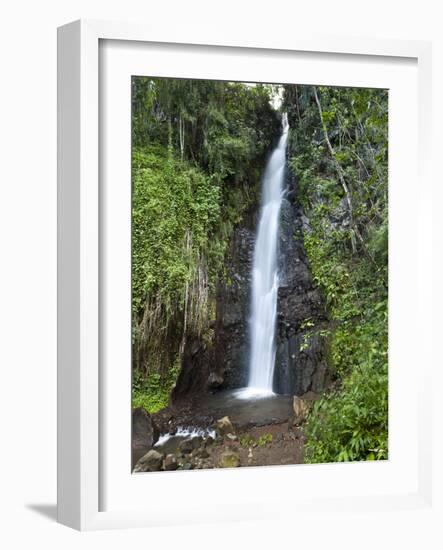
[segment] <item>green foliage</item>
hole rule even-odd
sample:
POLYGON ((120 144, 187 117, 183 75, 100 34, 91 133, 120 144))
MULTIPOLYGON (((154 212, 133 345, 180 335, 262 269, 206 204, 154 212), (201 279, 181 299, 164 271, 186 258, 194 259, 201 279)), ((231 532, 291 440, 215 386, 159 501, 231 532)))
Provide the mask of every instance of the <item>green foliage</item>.
POLYGON ((142 407, 152 414, 157 412, 168 405, 169 397, 172 388, 175 382, 179 368, 176 366, 169 370, 167 376, 162 378, 159 373, 155 372, 151 373, 146 377, 139 374, 134 376, 132 387, 132 408, 142 407))
POLYGON ((271 87, 264 85, 248 86, 244 84, 214 81, 171 79, 158 79, 143 77, 135 77, 132 82, 133 142, 135 146, 142 146, 154 142, 169 145, 183 157, 191 160, 203 168, 223 179, 232 176, 233 184, 248 176, 253 165, 250 161, 262 157, 279 128, 278 118, 270 103, 271 87))
MULTIPOLYGON (((220 280, 229 285, 224 266, 232 229, 242 218, 246 210, 257 201, 258 185, 266 154, 279 128, 278 116, 270 105, 271 86, 249 86, 237 83, 147 78, 133 78, 133 225, 132 229, 133 269, 132 273, 134 365, 133 404, 154 412, 164 407, 180 368, 180 358, 188 338, 197 334, 210 346, 212 335, 209 321, 214 318, 216 287, 220 280)), ((387 129, 388 94, 382 90, 320 87, 316 90, 321 109, 321 117, 312 86, 285 86, 283 109, 289 112, 289 165, 298 177, 298 197, 309 218, 311 229, 304 232, 305 246, 315 281, 327 300, 330 322, 321 334, 328 338, 331 365, 335 374, 334 389, 315 404, 303 429, 307 438, 306 461, 315 462, 382 459, 387 457, 387 271, 388 250, 387 167, 388 160, 387 129)), ((242 446, 264 446, 272 442, 271 433, 256 438, 246 435, 239 437, 242 446)), ((302 325, 305 347, 313 334, 312 320, 306 319, 302 325)))
POLYGON ((320 227, 313 223, 314 231, 305 237, 305 244, 316 282, 321 286, 328 302, 332 328, 329 332, 329 346, 331 362, 337 378, 338 390, 320 400, 309 415, 305 430, 307 437, 306 460, 310 462, 324 462, 387 458, 387 397, 388 393, 387 362, 387 290, 382 276, 366 258, 353 258, 339 250, 332 235, 317 237, 316 231, 320 232, 320 227))
POLYGON ((257 445, 260 447, 262 447, 272 443, 273 439, 273 435, 268 433, 266 434, 264 434, 258 438, 257 445))
POLYGON ((383 273, 375 269, 373 264, 365 258, 356 258, 344 253, 340 249, 333 233, 322 233, 322 225, 317 225, 313 217, 312 223, 313 231, 305 236, 305 246, 316 282, 322 289, 327 301, 333 328, 330 332, 331 353, 334 367, 338 375, 345 375, 353 366, 370 353, 387 355, 387 290, 385 286, 383 273))
POLYGON ((252 446, 256 445, 256 438, 248 434, 246 434, 241 436, 240 435, 239 441, 242 447, 254 447, 252 446))
POLYGON ((239 439, 241 446, 246 447, 264 447, 267 445, 272 443, 273 439, 273 435, 269 433, 266 433, 257 438, 254 437, 248 434, 242 435, 239 439))
POLYGON ((166 156, 166 151, 158 147, 133 148, 133 309, 137 313, 144 304, 146 295, 161 293, 163 302, 168 310, 175 306, 175 301, 180 298, 186 283, 190 283, 196 270, 200 252, 208 248, 211 236, 220 219, 220 190, 211 178, 198 169, 166 156))
MULTIPOLYGON (((312 86, 285 86, 284 108, 288 113, 291 128, 290 137, 290 147, 295 153, 290 160, 290 165, 299 178, 302 204, 306 209, 323 205, 326 214, 343 215, 339 207, 345 194, 337 178, 337 163, 341 170, 349 190, 358 228, 362 234, 366 236, 386 218, 388 175, 387 165, 388 161, 388 95, 386 90, 350 88, 318 87, 317 91, 322 109, 322 115, 334 153, 332 158, 326 142, 312 86)), ((344 236, 344 242, 348 244, 352 237, 349 229, 344 236)))
POLYGON ((387 219, 384 219, 382 223, 379 227, 373 227, 369 236, 369 241, 368 245, 371 253, 377 262, 378 264, 387 266, 388 262, 388 224, 387 219))
MULTIPOLYGON (((297 174, 300 201, 308 215, 311 229, 304 234, 304 241, 315 283, 321 288, 326 299, 330 320, 326 334, 328 338, 330 361, 335 377, 334 390, 318 401, 309 414, 304 429, 307 439, 306 462, 322 462, 387 459, 388 404, 387 345, 387 274, 388 262, 387 177, 387 93, 382 90, 319 87, 317 93, 322 113, 321 119, 313 87, 289 87, 285 88, 285 106, 290 116, 290 167, 297 174), (350 192, 347 198, 338 176, 339 169, 350 192), (334 156, 326 144, 326 132, 331 143, 334 156), (348 199, 352 206, 352 214, 349 209, 348 199)), ((311 337, 308 329, 301 346, 311 337)), ((309 329, 308 319, 301 328, 309 329)))
POLYGON ((310 414, 304 430, 307 437, 306 458, 308 462, 321 463, 336 461, 377 460, 388 459, 387 421, 388 409, 387 386, 388 381, 387 370, 387 362, 377 366, 370 355, 367 360, 356 365, 345 380, 341 389, 316 402, 310 414))

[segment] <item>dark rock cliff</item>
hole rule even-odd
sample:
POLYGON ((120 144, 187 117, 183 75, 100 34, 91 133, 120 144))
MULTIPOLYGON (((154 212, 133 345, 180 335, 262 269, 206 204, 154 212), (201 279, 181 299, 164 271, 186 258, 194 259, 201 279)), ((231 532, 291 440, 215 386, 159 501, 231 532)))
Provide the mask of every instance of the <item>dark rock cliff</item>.
POLYGON ((172 394, 172 400, 177 401, 188 396, 215 390, 237 388, 246 386, 248 379, 248 326, 251 286, 251 277, 258 207, 254 205, 244 216, 242 221, 234 229, 226 256, 225 277, 218 285, 216 303, 216 318, 213 328, 212 342, 208 345, 195 338, 186 344, 181 371, 172 394))
MULTIPOLYGON (((282 394, 302 395, 308 391, 320 392, 325 389, 329 381, 327 361, 327 344, 322 332, 327 323, 326 308, 319 290, 315 288, 303 244, 303 232, 310 228, 297 201, 296 178, 288 172, 286 179, 286 190, 281 209, 278 250, 279 258, 280 288, 278 292, 276 346, 276 362, 274 380, 274 392, 282 394)), ((216 316, 212 342, 208 344, 195 339, 186 344, 181 371, 172 395, 173 401, 209 391, 247 386, 248 376, 250 299, 251 293, 251 276, 258 210, 257 206, 247 213, 242 221, 233 231, 226 262, 226 279, 219 283, 217 293, 216 316)))
POLYGON ((274 389, 275 393, 301 395, 309 391, 320 392, 328 385, 327 343, 322 331, 327 323, 326 309, 321 293, 314 285, 303 243, 303 232, 309 230, 309 225, 296 200, 297 193, 295 176, 288 172, 286 192, 281 207, 278 252, 280 286, 278 293, 276 344, 276 363, 274 379, 274 389))
POLYGON ((249 313, 250 308, 251 278, 255 236, 254 216, 248 216, 247 222, 236 228, 232 239, 230 256, 226 266, 228 275, 226 284, 220 285, 217 302, 217 318, 215 330, 216 337, 215 345, 217 360, 216 368, 217 376, 223 380, 222 384, 223 388, 236 388, 246 386, 248 381, 249 313))

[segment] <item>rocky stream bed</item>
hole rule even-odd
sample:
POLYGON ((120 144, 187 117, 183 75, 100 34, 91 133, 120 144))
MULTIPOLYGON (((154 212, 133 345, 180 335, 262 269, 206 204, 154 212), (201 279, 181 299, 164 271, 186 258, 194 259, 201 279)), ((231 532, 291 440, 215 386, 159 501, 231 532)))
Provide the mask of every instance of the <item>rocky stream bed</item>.
POLYGON ((164 471, 291 464, 303 463, 304 440, 301 426, 312 403, 318 396, 311 391, 302 398, 278 395, 246 399, 238 389, 207 396, 203 400, 178 407, 169 407, 151 416, 143 409, 133 409, 133 446, 132 463, 134 472, 164 471))

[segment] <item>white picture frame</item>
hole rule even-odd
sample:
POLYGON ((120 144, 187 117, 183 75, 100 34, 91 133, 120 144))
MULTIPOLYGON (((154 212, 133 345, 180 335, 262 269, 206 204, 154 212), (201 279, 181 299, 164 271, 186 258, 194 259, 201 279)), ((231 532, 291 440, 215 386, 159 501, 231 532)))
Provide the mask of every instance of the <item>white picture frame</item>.
MULTIPOLYGON (((411 403, 408 420, 409 429, 416 430, 410 440, 413 455, 408 462, 394 459, 384 464, 362 464, 297 466, 217 472, 187 472, 162 475, 130 476, 129 468, 123 472, 124 456, 129 456, 129 424, 126 417, 115 421, 113 432, 121 434, 123 455, 119 455, 115 440, 109 443, 109 400, 111 393, 130 414, 130 395, 114 376, 103 388, 103 304, 108 298, 109 281, 103 284, 103 269, 108 263, 102 234, 110 228, 101 220, 104 206, 103 175, 108 166, 101 164, 103 133, 101 115, 107 112, 99 87, 111 75, 128 74, 128 56, 146 59, 145 47, 155 46, 149 53, 150 59, 164 62, 168 76, 199 76, 221 78, 236 71, 236 62, 244 56, 251 57, 250 72, 242 80, 254 79, 270 56, 278 81, 288 59, 298 56, 307 68, 303 82, 351 85, 360 74, 362 85, 368 85, 379 73, 379 87, 396 66, 412 67, 409 77, 419 88, 411 88, 412 112, 417 113, 417 125, 412 121, 411 134, 419 138, 403 150, 399 131, 398 148, 391 149, 390 174, 418 185, 420 200, 419 218, 410 235, 417 240, 409 252, 421 268, 404 279, 414 287, 411 310, 417 317, 426 313, 426 299, 430 296, 423 282, 430 273, 428 248, 417 246, 430 238, 432 225, 428 213, 430 131, 431 48, 430 43, 302 35, 282 38, 280 42, 237 41, 209 42, 196 36, 155 34, 136 24, 95 21, 78 21, 59 28, 58 37, 58 233, 58 522, 80 530, 177 524, 199 521, 272 518, 275 502, 280 501, 305 513, 321 513, 333 506, 337 512, 410 509, 432 510, 431 402, 423 393, 431 375, 432 358, 430 345, 415 380, 403 381, 411 403), (136 493, 141 490, 162 491, 167 497, 174 490, 191 490, 197 497, 180 510, 164 501, 142 508, 136 493), (295 474, 299 488, 317 478, 318 490, 298 496, 272 487, 284 487, 295 474), (344 64, 335 71, 334 81, 326 73, 324 83, 311 67, 321 58, 324 67, 333 62, 344 64), (219 492, 218 505, 209 506, 207 499, 198 504, 198 493, 211 487, 219 492), (103 486, 117 479, 121 486, 115 489, 109 506, 103 496, 103 486), (400 167, 399 155, 406 153, 419 175, 400 167), (229 496, 222 491, 231 481, 236 486, 235 502, 227 506, 229 496), (115 452, 116 462, 104 463, 103 451, 109 445, 115 452), (357 67, 352 82, 345 78, 350 65, 357 67), (367 480, 366 488, 360 491, 355 489, 364 476, 367 480), (182 63, 189 53, 196 58, 188 65, 182 63), (116 67, 101 78, 103 66, 116 67), (163 50, 170 48, 169 60, 161 57, 163 50), (102 46, 107 43, 114 45, 103 53, 102 46), (369 77, 371 63, 378 69, 369 77), (367 69, 359 72, 359 64, 367 69)), ((390 447, 401 449, 398 412, 406 410, 406 401, 399 395, 399 408, 390 413, 390 447)), ((106 216, 118 210, 119 197, 106 198, 106 216)), ((403 288, 399 280, 398 286, 390 286, 394 305, 401 302, 403 288)), ((390 393, 402 383, 394 370, 390 380, 390 393)), ((393 219, 404 225, 408 221, 399 207, 393 219)), ((410 365, 416 351, 413 341, 408 340, 410 365)), ((113 135, 126 136, 126 151, 128 122, 125 131, 121 124, 113 135)), ((391 353, 401 353, 399 333, 391 353)), ((395 333, 401 322, 400 314, 395 325, 390 318, 390 330, 395 333)), ((128 182, 129 164, 120 173, 128 182)), ((405 197, 405 213, 414 205, 405 197)), ((104 102, 121 100, 115 93, 104 102)), ((399 203, 395 188, 390 200, 399 203)), ((422 331, 419 338, 430 338, 422 331)), ((121 142, 111 142, 111 149, 121 142)))

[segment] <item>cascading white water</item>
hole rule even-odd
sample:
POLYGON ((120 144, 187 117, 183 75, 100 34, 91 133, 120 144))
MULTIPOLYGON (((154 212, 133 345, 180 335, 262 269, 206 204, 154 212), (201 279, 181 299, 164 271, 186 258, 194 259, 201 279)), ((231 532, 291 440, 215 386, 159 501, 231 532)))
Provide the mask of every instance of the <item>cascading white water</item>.
POLYGON ((262 180, 262 190, 261 209, 254 252, 252 279, 252 295, 250 325, 251 340, 248 390, 254 394, 272 394, 275 359, 275 336, 276 324, 278 283, 277 248, 280 210, 283 193, 283 186, 286 158, 286 149, 288 133, 287 115, 283 114, 283 131, 278 143, 267 163, 262 180))

